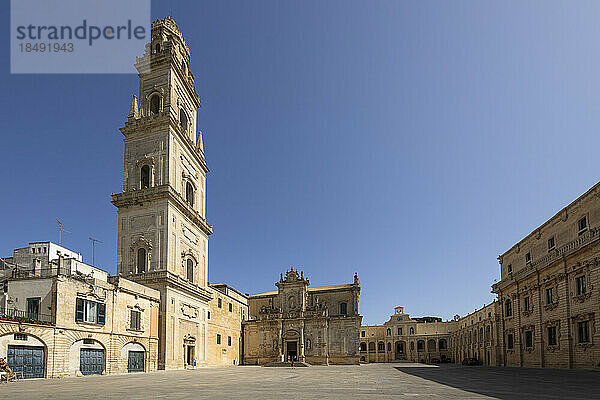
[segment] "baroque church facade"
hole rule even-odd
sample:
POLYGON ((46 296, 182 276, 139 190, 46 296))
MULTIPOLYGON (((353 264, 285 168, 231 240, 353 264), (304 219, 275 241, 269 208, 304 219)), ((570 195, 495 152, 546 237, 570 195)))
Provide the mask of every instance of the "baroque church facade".
POLYGON ((244 352, 244 363, 258 365, 281 362, 298 361, 313 364, 359 364, 359 333, 362 317, 359 313, 360 280, 355 273, 353 283, 320 287, 309 287, 310 283, 303 273, 292 268, 275 283, 278 290, 250 296, 248 300, 249 312, 249 319, 243 322, 244 352))

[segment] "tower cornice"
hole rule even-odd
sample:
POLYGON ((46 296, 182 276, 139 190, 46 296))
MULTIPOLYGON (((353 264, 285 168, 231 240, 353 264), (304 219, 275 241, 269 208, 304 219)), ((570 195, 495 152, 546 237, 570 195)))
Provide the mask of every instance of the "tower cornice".
POLYGON ((134 190, 111 195, 112 199, 112 204, 120 209, 140 205, 146 202, 165 199, 170 201, 205 233, 207 236, 213 234, 213 227, 196 211, 191 207, 171 185, 167 184, 139 190, 134 190))

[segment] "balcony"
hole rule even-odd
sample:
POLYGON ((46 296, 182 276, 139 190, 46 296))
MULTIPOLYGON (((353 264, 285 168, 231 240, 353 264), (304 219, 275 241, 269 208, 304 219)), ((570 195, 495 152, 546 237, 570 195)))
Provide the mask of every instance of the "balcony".
POLYGON ((13 308, 14 309, 6 308, 0 308, 0 321, 9 321, 25 323, 47 325, 53 325, 54 321, 53 316, 50 314, 33 313, 13 308))

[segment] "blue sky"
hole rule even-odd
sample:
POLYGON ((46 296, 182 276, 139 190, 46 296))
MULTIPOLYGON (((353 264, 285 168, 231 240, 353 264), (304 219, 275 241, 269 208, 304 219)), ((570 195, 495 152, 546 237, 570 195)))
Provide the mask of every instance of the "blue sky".
MULTIPOLYGON (((226 282, 246 293, 272 290, 278 275, 291 265, 302 268, 315 286, 351 282, 355 270, 362 282, 360 309, 364 323, 384 323, 397 304, 413 315, 461 316, 491 300, 490 286, 499 276, 497 256, 598 181, 600 34, 597 3, 512 2, 302 1, 152 2, 153 19, 172 14, 185 35, 192 53, 191 67, 203 105, 198 116, 209 167, 207 216, 214 229, 209 248, 210 281, 226 282)), ((80 251, 91 262, 90 234, 104 241, 96 250, 96 263, 114 273, 116 257, 116 211, 110 202, 110 193, 122 191, 123 145, 120 132, 138 84, 136 75, 13 75, 9 74, 8 1, 1 15, 5 33, 0 38, 6 56, 0 60, 0 75, 3 136, 0 161, 2 178, 0 256, 33 241, 58 239, 55 218, 60 218, 72 233, 64 236, 63 245, 80 251)))

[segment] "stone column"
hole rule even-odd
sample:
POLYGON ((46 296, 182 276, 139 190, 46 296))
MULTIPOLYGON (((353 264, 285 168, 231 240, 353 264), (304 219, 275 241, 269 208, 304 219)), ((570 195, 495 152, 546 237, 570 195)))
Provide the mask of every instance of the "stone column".
POLYGON ((305 346, 304 327, 304 319, 302 322, 301 330, 300 341, 299 345, 300 349, 299 361, 304 362, 305 362, 305 346))

